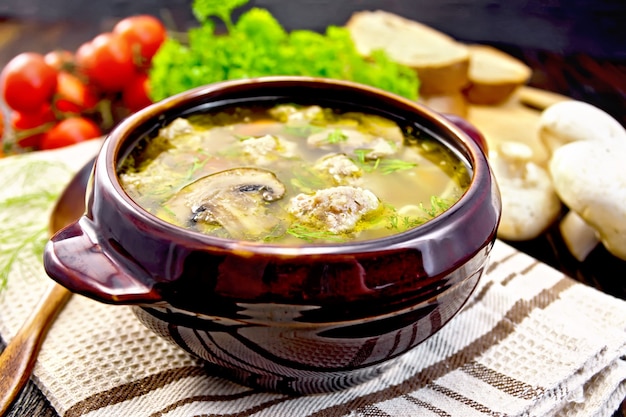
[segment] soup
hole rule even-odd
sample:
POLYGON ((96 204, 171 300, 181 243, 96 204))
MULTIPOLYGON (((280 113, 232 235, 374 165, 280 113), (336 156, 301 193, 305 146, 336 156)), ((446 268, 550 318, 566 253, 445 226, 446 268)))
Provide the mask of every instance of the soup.
POLYGON ((236 107, 213 113, 202 113, 176 119, 159 131, 156 137, 143 140, 122 163, 119 170, 121 184, 130 197, 149 212, 172 224, 216 237, 279 244, 320 244, 374 239, 399 233, 418 226, 440 214, 457 201, 467 188, 470 178, 467 165, 453 152, 434 138, 411 127, 403 127, 381 116, 357 112, 342 112, 331 108, 282 104, 271 107, 236 107))

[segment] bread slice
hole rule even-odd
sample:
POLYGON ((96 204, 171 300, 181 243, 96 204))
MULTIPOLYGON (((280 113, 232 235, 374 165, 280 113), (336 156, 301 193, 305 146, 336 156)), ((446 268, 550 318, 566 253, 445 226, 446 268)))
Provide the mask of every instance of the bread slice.
POLYGON ((493 47, 484 45, 469 45, 470 56, 469 75, 470 85, 463 91, 470 103, 486 105, 495 105, 508 100, 517 88, 527 83, 532 73, 530 67, 512 56, 493 47))
POLYGON ((437 95, 458 92, 468 84, 468 71, 470 60, 468 47, 445 34, 425 25, 379 9, 378 11, 362 11, 356 12, 351 16, 346 25, 360 54, 368 57, 374 50, 383 49, 390 58, 417 71, 420 82, 420 93, 431 95, 437 95))

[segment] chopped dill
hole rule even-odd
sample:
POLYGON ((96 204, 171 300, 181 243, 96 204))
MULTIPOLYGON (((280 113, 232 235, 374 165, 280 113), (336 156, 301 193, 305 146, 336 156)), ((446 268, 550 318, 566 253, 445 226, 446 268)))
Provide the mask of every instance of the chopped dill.
POLYGON ((418 226, 426 222, 429 218, 423 217, 402 216, 395 211, 387 217, 388 222, 387 229, 402 231, 405 231, 418 226))
POLYGON ((268 233, 262 240, 267 243, 269 242, 270 243, 277 240, 281 239, 284 235, 285 234, 284 225, 281 223, 277 223, 268 233))
POLYGON ((356 158, 352 160, 366 172, 380 171, 383 175, 387 175, 397 171, 412 169, 416 167, 417 163, 405 161, 398 159, 389 159, 383 158, 367 159, 367 155, 372 152, 372 149, 357 149, 354 151, 356 158))
POLYGON ((321 241, 334 242, 343 242, 347 240, 347 238, 341 235, 336 234, 326 230, 320 230, 308 227, 302 224, 298 223, 294 223, 286 230, 287 234, 299 239, 309 242, 321 241))
POLYGON ((388 206, 387 210, 392 212, 387 217, 387 228, 393 230, 404 231, 418 226, 436 217, 445 211, 451 206, 451 202, 449 200, 433 195, 430 199, 430 207, 425 206, 422 202, 418 206, 419 210, 425 215, 421 216, 417 216, 401 215, 395 208, 388 206))
POLYGON ((380 168, 383 174, 386 175, 397 171, 410 169, 415 168, 418 164, 411 162, 409 162, 397 159, 380 159, 379 157, 380 163, 376 163, 376 168, 380 168))
POLYGON ((389 229, 391 229, 395 230, 399 229, 399 217, 397 213, 395 211, 394 214, 393 214, 388 217, 389 223, 390 224, 386 227, 389 229))
POLYGON ((409 216, 403 216, 402 218, 403 226, 405 229, 409 229, 420 225, 424 223, 423 219, 416 218, 412 218, 409 216))
POLYGON ((322 178, 319 173, 307 166, 301 166, 300 169, 293 171, 293 178, 291 178, 290 183, 294 188, 300 192, 309 193, 315 192, 315 190, 327 187, 330 184, 322 178))
POLYGON ((451 206, 451 202, 449 200, 433 195, 430 199, 431 209, 424 208, 423 204, 420 204, 421 208, 432 218, 433 218, 447 210, 451 206))
POLYGON ((48 226, 49 212, 55 201, 66 179, 70 178, 71 172, 64 163, 33 160, 26 157, 14 157, 14 159, 5 159, 0 166, 0 221, 3 226, 0 230, 0 292, 8 285, 9 278, 16 268, 27 269, 36 268, 42 256, 44 247, 49 237, 48 226))
POLYGON ((206 165, 210 158, 206 158, 202 160, 195 158, 192 165, 189 168, 187 172, 186 177, 187 179, 191 179, 197 171, 201 169, 206 165))

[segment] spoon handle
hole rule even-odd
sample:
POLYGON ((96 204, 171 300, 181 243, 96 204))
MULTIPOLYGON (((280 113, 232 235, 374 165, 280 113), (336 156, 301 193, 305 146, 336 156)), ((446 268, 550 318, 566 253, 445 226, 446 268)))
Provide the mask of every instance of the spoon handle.
POLYGON ((56 317, 69 299, 71 294, 68 290, 54 282, 49 287, 34 310, 15 336, 8 344, 0 356, 0 398, 0 417, 5 415, 9 408, 29 379, 36 362, 37 355, 48 330, 56 317))

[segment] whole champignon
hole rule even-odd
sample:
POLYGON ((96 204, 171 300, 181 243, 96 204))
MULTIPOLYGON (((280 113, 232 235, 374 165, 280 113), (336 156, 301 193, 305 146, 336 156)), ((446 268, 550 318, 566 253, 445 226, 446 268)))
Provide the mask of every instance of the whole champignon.
POLYGON ((175 213, 184 213, 187 221, 218 225, 224 228, 232 238, 241 239, 260 237, 270 232, 279 222, 278 218, 268 213, 266 204, 281 199, 285 193, 285 186, 272 172, 257 168, 242 167, 225 170, 203 177, 186 186, 167 201, 166 205, 175 213))
POLYGON ((544 168, 532 161, 533 151, 529 146, 519 142, 503 142, 489 153, 489 158, 501 192, 502 204, 502 213, 501 220, 498 230, 498 237, 508 240, 517 241, 529 240, 535 238, 548 228, 558 216, 561 207, 561 203, 555 191, 549 174, 544 168))
POLYGON ((560 223, 560 230, 564 241, 570 251, 579 261, 583 261, 595 246, 601 241, 610 252, 622 259, 626 259, 625 229, 626 219, 624 192, 624 183, 626 175, 624 168, 626 137, 626 131, 617 120, 597 107, 583 102, 571 100, 553 104, 542 113, 539 126, 540 138, 552 154, 549 164, 549 169, 555 189, 561 200, 570 210, 560 223))
MULTIPOLYGON (((626 141, 579 141, 562 146, 555 150, 549 165, 555 188, 562 201, 588 225, 594 229, 597 236, 609 252, 626 261, 626 141)), ((576 239, 582 233, 588 235, 589 231, 571 218, 568 223, 563 223, 561 230, 565 231, 564 238, 575 255, 579 260, 583 260, 595 245, 588 239, 576 239), (577 230, 576 236, 572 237, 568 230, 577 230)))
POLYGON ((626 140, 626 132, 619 122, 602 110, 588 103, 572 100, 568 100, 551 105, 542 112, 539 123, 539 132, 540 138, 549 151, 553 152, 561 146, 570 142, 585 141, 626 140))

